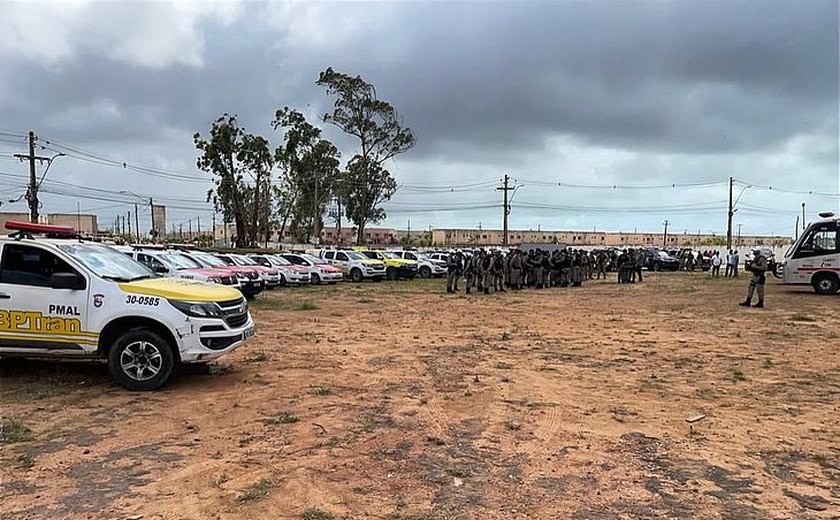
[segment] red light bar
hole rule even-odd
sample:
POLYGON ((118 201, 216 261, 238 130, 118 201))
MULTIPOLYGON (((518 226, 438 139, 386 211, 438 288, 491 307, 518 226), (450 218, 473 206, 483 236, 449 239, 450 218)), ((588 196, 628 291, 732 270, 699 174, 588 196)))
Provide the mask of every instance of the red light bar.
POLYGON ((9 230, 33 233, 55 235, 60 235, 75 236, 76 232, 73 227, 65 226, 60 226, 14 221, 7 221, 5 224, 5 228, 9 230))

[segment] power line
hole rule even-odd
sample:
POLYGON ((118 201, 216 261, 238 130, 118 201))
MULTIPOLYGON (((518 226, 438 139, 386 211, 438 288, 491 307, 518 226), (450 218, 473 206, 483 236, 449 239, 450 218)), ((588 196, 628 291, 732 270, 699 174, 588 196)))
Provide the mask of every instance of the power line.
POLYGON ((560 181, 556 182, 552 182, 536 180, 520 179, 523 185, 528 185, 555 186, 563 188, 588 189, 628 190, 672 189, 675 188, 689 188, 712 187, 726 184, 726 181, 685 183, 657 184, 640 184, 636 185, 618 184, 605 184, 601 185, 570 183, 560 181))
POLYGON ((812 190, 784 188, 775 187, 771 185, 764 185, 749 183, 735 179, 734 182, 742 186, 769 191, 772 191, 780 193, 817 196, 819 197, 834 198, 840 198, 840 193, 816 191, 812 190))

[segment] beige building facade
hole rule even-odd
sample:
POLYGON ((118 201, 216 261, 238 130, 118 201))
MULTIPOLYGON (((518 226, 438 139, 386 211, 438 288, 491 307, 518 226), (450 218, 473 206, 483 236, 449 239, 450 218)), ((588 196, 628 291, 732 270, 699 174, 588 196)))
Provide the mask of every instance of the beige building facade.
MULTIPOLYGON (((99 232, 97 216, 92 214, 82 214, 70 213, 66 214, 58 213, 41 215, 39 219, 40 223, 45 224, 71 227, 83 235, 93 235, 99 232)), ((14 221, 29 222, 29 213, 17 212, 0 213, 0 228, 4 230, 6 221, 14 221)))
MULTIPOLYGON (((508 235, 509 246, 532 243, 561 244, 572 246, 618 247, 627 246, 649 246, 684 247, 717 246, 726 245, 726 235, 680 233, 668 234, 667 238, 661 233, 639 233, 527 230, 509 230, 508 235)), ((501 246, 503 242, 503 231, 483 229, 433 229, 432 234, 433 246, 501 246)), ((791 238, 782 236, 733 236, 733 245, 740 247, 750 247, 755 245, 772 246, 783 246, 791 243, 791 238)))

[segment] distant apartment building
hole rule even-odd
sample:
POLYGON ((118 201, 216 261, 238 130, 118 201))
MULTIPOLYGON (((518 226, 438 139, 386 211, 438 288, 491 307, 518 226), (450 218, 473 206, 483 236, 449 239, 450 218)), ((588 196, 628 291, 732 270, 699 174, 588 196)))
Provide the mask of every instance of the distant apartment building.
MULTIPOLYGON (((353 245, 356 241, 356 228, 342 228, 340 234, 337 228, 333 227, 324 227, 321 232, 321 243, 325 245, 353 245)), ((393 228, 365 228, 365 243, 371 245, 388 245, 398 243, 400 234, 393 228)))
POLYGON ((67 226, 72 227, 78 232, 83 235, 93 235, 99 232, 97 216, 90 214, 68 214, 55 213, 47 215, 47 223, 51 225, 67 226))
MULTIPOLYGON (((625 246, 663 246, 663 238, 667 247, 692 247, 709 246, 725 244, 726 235, 711 234, 671 233, 665 238, 662 233, 639 233, 530 230, 509 230, 508 235, 509 245, 540 243, 551 244, 565 244, 571 246, 620 247, 625 246)), ((503 231, 490 229, 433 229, 432 234, 432 244, 439 246, 499 246, 503 244, 503 231)), ((791 238, 782 236, 736 236, 732 239, 734 244, 745 247, 756 245, 781 246, 791 243, 791 238)))

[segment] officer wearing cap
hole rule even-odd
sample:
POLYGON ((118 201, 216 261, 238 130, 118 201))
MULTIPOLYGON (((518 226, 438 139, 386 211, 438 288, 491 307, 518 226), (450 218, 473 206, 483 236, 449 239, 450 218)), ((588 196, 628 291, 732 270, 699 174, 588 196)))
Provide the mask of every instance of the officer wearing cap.
POLYGON ((748 290, 748 294, 746 300, 738 305, 745 307, 749 307, 753 306, 751 302, 755 292, 757 292, 758 300, 754 307, 759 308, 764 308, 764 303, 766 276, 765 274, 767 270, 768 264, 767 258, 764 257, 759 249, 753 249, 753 259, 749 268, 753 275, 749 283, 748 290))

